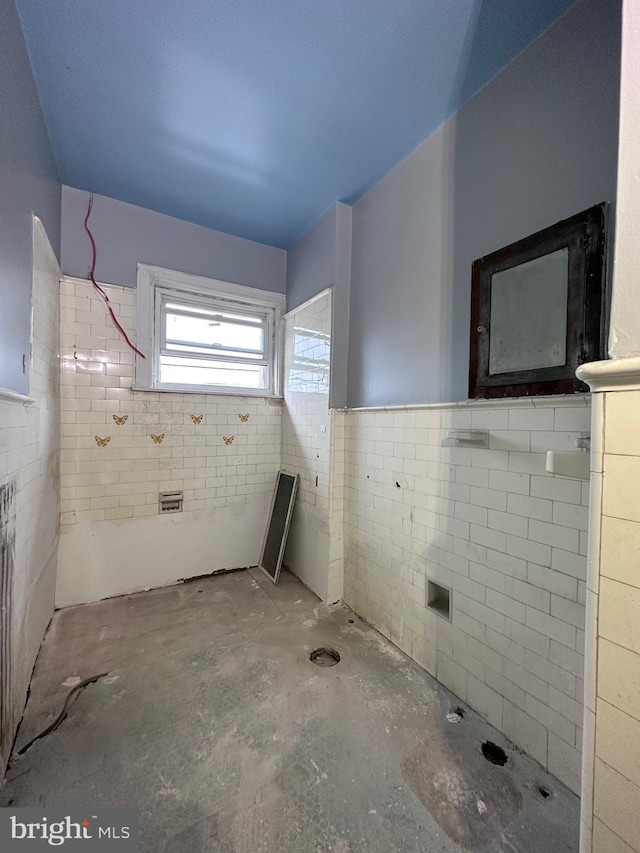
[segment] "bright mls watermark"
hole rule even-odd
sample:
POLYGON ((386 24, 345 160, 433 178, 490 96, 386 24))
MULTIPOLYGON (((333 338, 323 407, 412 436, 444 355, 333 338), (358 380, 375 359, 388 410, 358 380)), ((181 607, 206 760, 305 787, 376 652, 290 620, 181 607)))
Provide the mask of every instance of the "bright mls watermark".
POLYGON ((0 850, 23 851, 27 853, 55 848, 73 851, 91 851, 96 850, 100 853, 138 853, 138 815, 134 808, 69 809, 0 808, 0 850))

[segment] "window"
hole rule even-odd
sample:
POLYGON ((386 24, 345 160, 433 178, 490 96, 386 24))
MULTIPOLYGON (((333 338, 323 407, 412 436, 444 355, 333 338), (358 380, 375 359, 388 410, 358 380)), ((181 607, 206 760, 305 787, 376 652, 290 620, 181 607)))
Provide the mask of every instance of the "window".
POLYGON ((582 363, 603 358, 606 332, 607 297, 605 259, 606 205, 601 204, 475 261, 472 270, 470 397, 498 397, 569 393, 589 390, 575 376, 576 369, 582 363))
POLYGON ((285 299, 284 295, 139 264, 136 303, 137 345, 147 358, 136 356, 134 388, 140 390, 183 391, 267 396, 279 394, 280 324, 285 299))

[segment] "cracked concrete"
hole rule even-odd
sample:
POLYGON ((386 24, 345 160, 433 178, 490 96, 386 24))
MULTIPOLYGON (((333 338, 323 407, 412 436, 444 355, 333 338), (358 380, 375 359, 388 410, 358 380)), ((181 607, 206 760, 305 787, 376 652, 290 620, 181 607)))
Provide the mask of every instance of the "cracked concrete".
POLYGON ((257 569, 192 581, 186 584, 56 612, 37 662, 29 702, 0 801, 0 805, 56 807, 131 806, 139 809, 142 853, 279 853, 336 851, 340 853, 403 853, 481 849, 488 851, 578 851, 579 800, 469 709, 455 726, 445 716, 461 702, 341 604, 327 608, 286 571, 276 588, 257 569), (16 753, 57 718, 73 685, 107 670, 110 675, 80 690, 61 725, 18 757, 16 753), (327 668, 313 666, 308 655, 320 645, 338 649, 341 663, 327 668), (481 744, 488 739, 505 748, 509 759, 505 768, 488 763, 482 755, 481 744), (537 790, 542 784, 553 793, 545 800, 537 790))

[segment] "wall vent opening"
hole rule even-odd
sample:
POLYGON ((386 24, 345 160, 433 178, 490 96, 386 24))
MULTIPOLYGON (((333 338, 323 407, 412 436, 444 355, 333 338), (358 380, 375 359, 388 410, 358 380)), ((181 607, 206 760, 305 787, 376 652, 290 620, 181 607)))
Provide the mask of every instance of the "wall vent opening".
POLYGON ((427 582, 427 607, 449 621, 451 618, 451 591, 446 587, 429 580, 427 582))
POLYGON ((168 491, 159 493, 159 513, 162 514, 174 513, 183 511, 183 491, 168 491))

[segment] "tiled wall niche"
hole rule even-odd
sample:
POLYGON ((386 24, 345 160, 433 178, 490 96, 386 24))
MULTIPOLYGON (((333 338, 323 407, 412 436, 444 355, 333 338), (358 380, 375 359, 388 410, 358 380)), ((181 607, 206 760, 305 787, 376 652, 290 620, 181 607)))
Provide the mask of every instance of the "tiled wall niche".
POLYGON ((345 601, 399 647, 575 791, 579 791, 582 726, 588 483, 551 476, 544 471, 546 450, 575 450, 575 440, 590 429, 589 398, 581 397, 376 411, 354 410, 346 413, 346 469, 344 503, 345 601), (427 609, 425 588, 428 578, 452 589, 451 622, 427 609), (442 446, 449 430, 488 430, 489 448, 442 446))
MULTIPOLYGON (((256 564, 276 473, 280 466, 281 402, 263 398, 131 391, 133 360, 131 351, 111 323, 101 297, 86 280, 64 278, 61 289, 61 540, 59 550, 57 604, 62 606, 156 586, 221 569, 256 564), (179 489, 184 495, 183 513, 160 517, 158 511, 158 492, 179 489)), ((127 333, 133 334, 134 290, 105 285, 109 300, 127 333)))
MULTIPOLYGON (((59 448, 59 371, 58 367, 59 315, 58 285, 61 272, 40 220, 33 220, 33 269, 32 292, 33 327, 32 362, 30 380, 30 403, 0 395, 0 487, 12 486, 11 512, 13 529, 12 574, 10 589, 10 700, 2 740, 10 748, 23 710, 33 667, 46 628, 53 613, 58 532, 59 448)), ((3 750, 0 754, 0 778, 4 772, 8 754, 3 750)))

